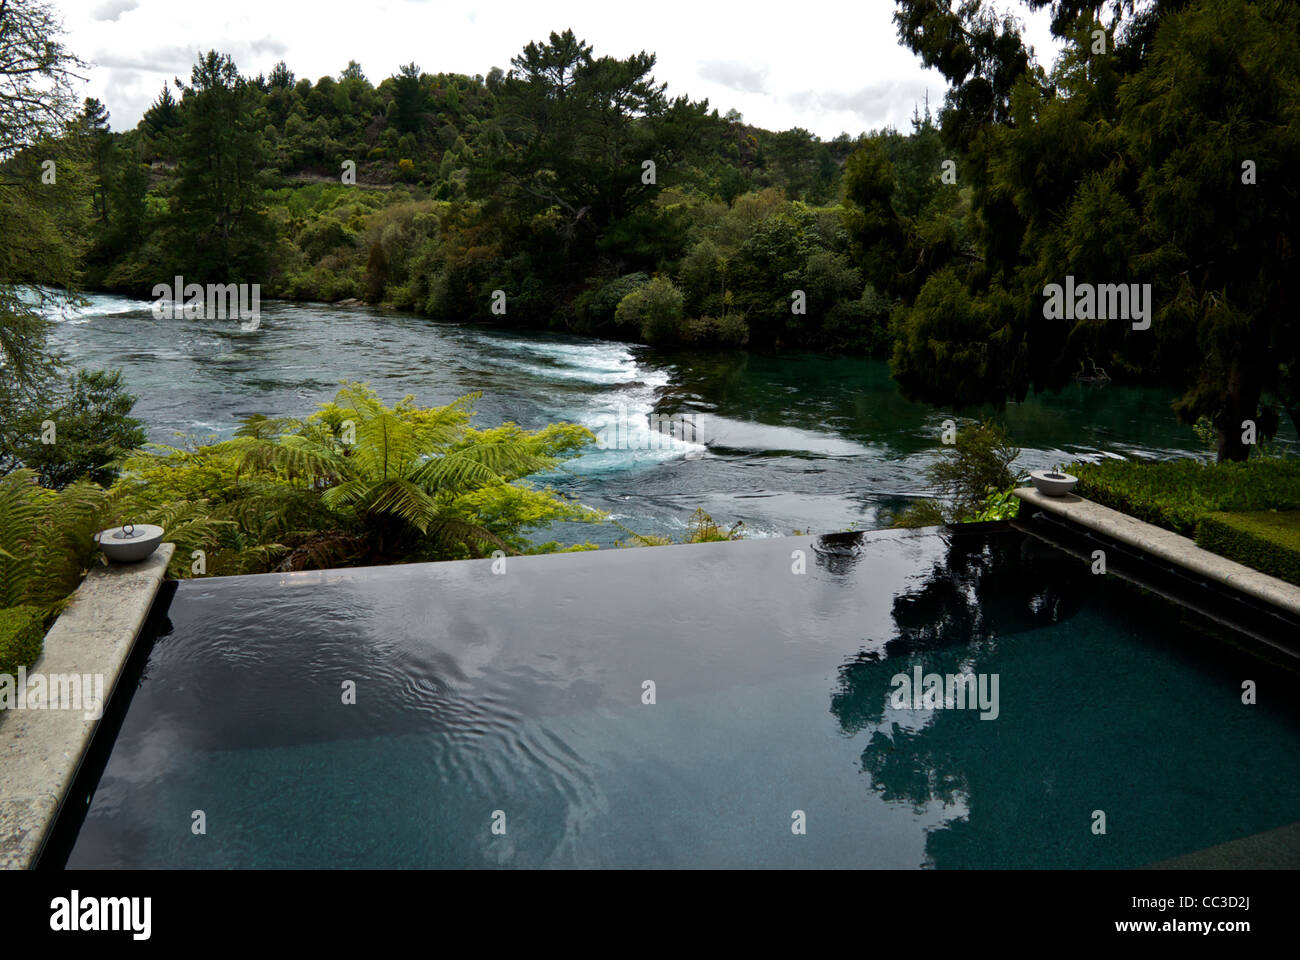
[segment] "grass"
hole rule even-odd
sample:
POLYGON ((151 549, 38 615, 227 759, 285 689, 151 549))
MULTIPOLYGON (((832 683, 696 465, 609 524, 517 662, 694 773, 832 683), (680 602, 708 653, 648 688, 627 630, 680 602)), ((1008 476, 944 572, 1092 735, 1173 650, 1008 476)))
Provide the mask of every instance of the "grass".
POLYGON ((15 677, 19 667, 31 667, 42 651, 45 631, 41 611, 30 605, 0 609, 0 675, 7 674, 15 677))
POLYGON ((1203 548, 1267 574, 1300 586, 1300 458, 1261 457, 1242 463, 1209 464, 1191 460, 1153 462, 1110 460, 1095 464, 1074 464, 1070 471, 1080 478, 1076 491, 1081 496, 1144 521, 1192 538, 1203 548))
POLYGON ((1262 458, 1240 463, 1206 464, 1192 459, 1156 462, 1109 460, 1097 464, 1079 463, 1069 470, 1080 479, 1076 494, 1143 520, 1190 537, 1195 536, 1198 523, 1208 514, 1221 512, 1248 513, 1275 510, 1300 510, 1300 459, 1262 458))
POLYGON ((1300 511, 1261 511, 1242 513, 1211 513, 1202 518, 1197 527, 1195 541, 1203 548, 1293 584, 1300 585, 1300 511))

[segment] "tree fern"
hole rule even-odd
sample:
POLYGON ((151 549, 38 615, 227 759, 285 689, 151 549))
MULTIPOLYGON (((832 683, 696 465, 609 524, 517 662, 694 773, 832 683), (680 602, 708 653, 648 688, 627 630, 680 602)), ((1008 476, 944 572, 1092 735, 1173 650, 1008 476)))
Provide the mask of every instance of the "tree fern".
POLYGON ((186 448, 152 444, 125 459, 121 478, 108 490, 86 481, 56 491, 41 489, 32 470, 20 470, 0 478, 0 606, 35 605, 48 614, 56 612, 91 567, 102 562, 93 534, 124 522, 159 524, 177 547, 169 568, 173 576, 190 576, 192 553, 203 550, 208 575, 483 555, 494 548, 517 553, 529 547, 522 530, 562 520, 593 521, 601 516, 546 489, 534 489, 524 478, 557 467, 595 437, 582 427, 559 423, 531 433, 512 423, 482 431, 470 428, 475 393, 438 408, 420 409, 408 396, 390 408, 364 384, 349 384, 306 420, 249 417, 230 441, 186 448))
POLYGON ((481 433, 469 427, 477 394, 466 395, 442 407, 419 409, 409 395, 390 408, 366 385, 351 382, 307 421, 276 421, 279 435, 267 427, 273 422, 262 418, 251 419, 225 447, 239 455, 241 471, 278 471, 320 492, 323 506, 338 515, 339 523, 370 537, 372 558, 380 561, 388 551, 418 549, 413 541, 423 538, 478 555, 485 544, 513 550, 507 539, 451 506, 458 497, 478 489, 502 485, 554 467, 594 438, 588 430, 570 425, 554 425, 534 434, 510 424, 481 433))

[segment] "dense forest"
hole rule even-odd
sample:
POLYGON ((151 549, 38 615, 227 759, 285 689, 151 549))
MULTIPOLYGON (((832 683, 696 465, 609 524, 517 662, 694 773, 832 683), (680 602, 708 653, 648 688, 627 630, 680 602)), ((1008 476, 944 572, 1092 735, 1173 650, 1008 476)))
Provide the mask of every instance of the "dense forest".
MULTIPOLYGON (((105 107, 91 100, 82 111, 96 193, 84 282, 94 287, 147 296, 158 279, 181 273, 189 282, 260 282, 263 296, 334 301, 350 297, 417 311, 438 319, 552 327, 650 340, 861 349, 887 321, 887 303, 871 291, 854 265, 838 199, 842 165, 855 146, 846 135, 826 144, 801 128, 770 134, 683 97, 670 100, 652 75, 654 56, 643 53, 622 60, 600 56, 567 30, 522 51, 509 75, 494 69, 486 77, 428 73, 411 63, 374 86, 354 61, 336 77, 300 79, 282 62, 267 76, 243 78, 228 56, 211 51, 195 66, 189 83, 165 89, 134 131, 111 133, 105 107), (792 292, 804 288, 808 302, 792 314, 792 292)), ((884 134, 901 155, 905 138, 884 134)))

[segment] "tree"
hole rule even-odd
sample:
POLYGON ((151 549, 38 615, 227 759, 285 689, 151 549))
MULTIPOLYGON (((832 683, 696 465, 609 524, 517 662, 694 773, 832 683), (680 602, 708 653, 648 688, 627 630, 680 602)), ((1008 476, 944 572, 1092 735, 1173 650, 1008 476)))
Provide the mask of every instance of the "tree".
POLYGON ((680 336, 684 300, 682 292, 667 278, 655 277, 647 284, 629 293, 619 302, 615 312, 615 320, 619 325, 635 327, 644 340, 653 343, 675 339, 680 336))
POLYGON ((1016 24, 978 3, 899 1, 900 36, 954 84, 941 115, 942 138, 970 192, 969 257, 953 257, 959 237, 950 230, 909 230, 906 221, 891 222, 880 193, 889 171, 876 168, 850 180, 850 199, 864 212, 863 261, 874 281, 879 271, 913 278, 897 317, 894 374, 908 395, 942 404, 999 403, 1063 386, 1080 366, 1099 361, 1121 375, 1171 382, 1182 392, 1174 408, 1186 423, 1208 415, 1219 429, 1219 459, 1246 459, 1245 420, 1267 435, 1277 423, 1268 396, 1293 408, 1300 335, 1290 315, 1300 292, 1291 232, 1300 212, 1288 172, 1300 128, 1300 12, 1291 4, 1242 0, 1173 0, 1142 7, 1116 3, 1099 52, 1092 3, 1053 2, 1053 26, 1066 48, 1050 77, 1025 60, 1016 24), (1147 316, 1052 317, 1043 304, 1049 287, 1069 278, 1092 289, 1151 291, 1147 316))
POLYGON ((894 170, 882 138, 870 138, 847 159, 844 172, 844 220, 856 254, 868 278, 877 288, 891 293, 903 290, 906 257, 907 222, 894 210, 894 196, 897 186, 894 170))
POLYGON ((370 303, 379 303, 383 301, 389 270, 389 266, 381 243, 375 242, 370 245, 364 277, 364 299, 370 303))
POLYGON ((110 113, 97 98, 85 98, 81 119, 83 128, 90 139, 90 154, 94 176, 92 203, 98 220, 104 225, 110 221, 108 187, 111 176, 111 164, 113 153, 113 142, 110 136, 110 113))
POLYGON ((776 177, 776 182, 782 184, 792 199, 806 198, 812 192, 818 172, 817 161, 819 142, 817 137, 803 128, 796 127, 789 130, 778 132, 769 136, 766 146, 766 154, 769 166, 776 177))
POLYGON ((566 240, 592 245, 612 222, 630 214, 653 196, 643 181, 647 161, 655 163, 656 183, 662 183, 665 169, 684 155, 699 128, 705 106, 680 98, 670 102, 651 74, 655 56, 644 52, 622 59, 593 56, 591 47, 569 31, 551 34, 547 44, 530 43, 511 63, 513 68, 498 91, 499 117, 507 142, 474 169, 471 184, 475 195, 498 194, 525 218, 555 207, 562 218, 557 232, 566 240))
POLYGON ((1291 171, 1300 152, 1300 13, 1295 6, 1227 0, 1193 5, 1162 23, 1146 66, 1120 89, 1121 127, 1132 164, 1139 172, 1137 203, 1141 218, 1140 267, 1157 280, 1160 306, 1153 317, 1185 391, 1174 408, 1186 423, 1207 415, 1217 428, 1219 460, 1246 460, 1251 448, 1242 439, 1247 420, 1255 422, 1263 433, 1272 434, 1277 417, 1262 401, 1270 394, 1294 410, 1296 395, 1288 392, 1288 375, 1300 365, 1300 324, 1295 316, 1300 297, 1295 231, 1300 219, 1300 197, 1291 171))
POLYGON ((270 227, 261 209, 260 175, 266 164, 264 140, 254 114, 256 91, 240 76, 231 57, 210 51, 193 68, 190 86, 185 89, 183 119, 178 150, 178 179, 173 221, 182 269, 196 282, 259 282, 265 278, 270 227))
POLYGON ((75 84, 82 79, 77 71, 87 66, 68 51, 61 41, 62 24, 52 4, 37 0, 0 0, 0 162, 31 144, 61 131, 76 109, 75 84))
POLYGON ((159 96, 145 113, 141 123, 153 138, 161 138, 180 125, 181 120, 177 103, 168 85, 164 84, 159 96))
POLYGON ((76 481, 87 480, 102 485, 109 485, 117 476, 116 462, 144 443, 146 438, 140 422, 129 415, 137 399, 127 392, 120 371, 94 371, 82 369, 75 373, 66 392, 52 408, 30 412, 13 427, 16 438, 13 452, 25 467, 33 469, 46 489, 61 489, 76 481), (42 423, 47 420, 55 426, 54 443, 44 443, 42 423))
MULTIPOLYGON (((78 259, 84 245, 87 187, 83 160, 77 143, 61 136, 75 119, 77 104, 74 88, 82 64, 61 42, 61 24, 52 6, 39 0, 0 0, 0 423, 11 424, 24 408, 39 401, 49 389, 59 365, 46 351, 47 314, 70 303, 76 282, 78 259)), ((0 471, 10 467, 0 456, 0 471)))
POLYGON ((128 146, 122 148, 116 163, 116 174, 108 190, 110 207, 114 213, 113 220, 106 237, 106 250, 111 260, 124 253, 145 234, 147 222, 147 196, 149 184, 149 166, 140 159, 134 151, 128 146))
MULTIPOLYGON (((655 56, 642 52, 623 59, 595 56, 590 46, 569 31, 551 34, 547 43, 530 43, 512 62, 512 69, 496 90, 495 120, 488 135, 478 137, 469 167, 468 194, 484 202, 534 282, 540 313, 556 322, 573 318, 567 304, 580 292, 598 262, 604 279, 656 266, 661 260, 679 257, 685 241, 682 227, 652 205, 662 186, 671 182, 699 140, 707 106, 680 98, 670 101, 652 75, 655 56)), ((508 283, 509 277, 494 276, 493 283, 508 283)))
POLYGON ((395 109, 394 125, 400 133, 417 133, 420 129, 425 111, 425 94, 423 89, 422 74, 419 66, 412 62, 402 66, 392 78, 394 97, 393 101, 395 109))
POLYGON ((294 74, 282 59, 273 67, 268 79, 268 86, 273 90, 288 90, 294 87, 295 81, 294 74))
POLYGON ((88 130, 98 133, 108 133, 109 127, 110 113, 101 101, 96 98, 86 98, 83 106, 82 121, 88 130))
MULTIPOLYGON (((990 125, 1009 122, 1011 95, 1016 85, 1031 69, 1030 55, 1022 40, 1020 24, 1008 13, 1001 13, 985 0, 963 0, 955 12, 952 0, 895 0, 899 8, 894 16, 900 38, 930 67, 938 69, 951 83, 942 117, 947 142, 963 150, 969 148, 976 136, 990 125)), ((1042 7, 1054 0, 1030 0, 1033 6, 1042 7)))

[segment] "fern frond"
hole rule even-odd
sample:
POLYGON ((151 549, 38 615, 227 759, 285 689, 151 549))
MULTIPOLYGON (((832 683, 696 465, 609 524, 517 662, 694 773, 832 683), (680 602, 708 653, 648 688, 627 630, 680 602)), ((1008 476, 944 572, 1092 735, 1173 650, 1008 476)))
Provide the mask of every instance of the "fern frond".
POLYGON ((423 534, 438 515, 437 503, 418 486, 410 481, 402 479, 385 480, 372 488, 368 512, 393 515, 409 523, 423 534))
POLYGON ((516 550, 501 537, 479 524, 456 518, 440 518, 429 524, 427 533, 435 538, 458 543, 464 546, 476 557, 483 556, 477 545, 487 543, 495 546, 510 554, 519 554, 516 550))

